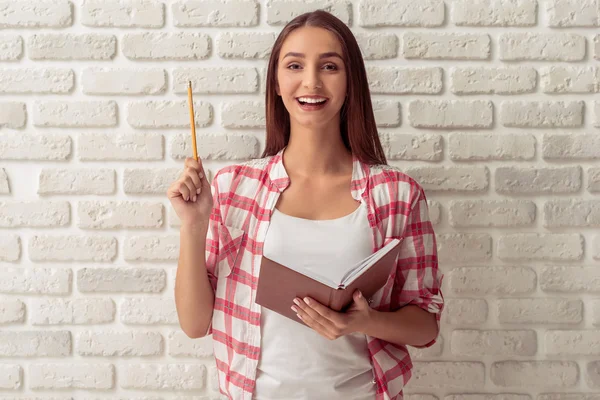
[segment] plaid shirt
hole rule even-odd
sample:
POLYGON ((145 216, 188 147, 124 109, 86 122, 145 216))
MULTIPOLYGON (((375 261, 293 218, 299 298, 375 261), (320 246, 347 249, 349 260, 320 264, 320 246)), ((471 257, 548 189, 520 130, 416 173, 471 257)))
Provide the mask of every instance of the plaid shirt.
MULTIPOLYGON (((260 323, 261 308, 255 301, 263 244, 270 221, 270 217, 280 195, 291 182, 282 163, 283 149, 277 155, 223 168, 215 176, 212 183, 214 203, 207 240, 207 272, 215 293, 214 309, 211 326, 208 333, 212 334, 220 391, 231 399, 251 399, 254 390, 257 367, 260 355, 261 332, 260 323)), ((441 290, 442 275, 438 269, 435 235, 428 214, 427 202, 422 188, 412 179, 395 168, 387 165, 366 165, 354 157, 351 190, 353 198, 366 204, 373 237, 373 251, 379 250, 390 238, 403 238, 396 270, 392 272, 386 284, 371 299, 371 307, 379 311, 394 311, 407 304, 413 304, 437 315, 438 327, 444 302, 441 290)), ((367 340, 377 391, 376 400, 402 400, 402 389, 411 376, 412 362, 406 347, 368 336, 367 340)), ((434 340, 423 347, 432 346, 434 340)))

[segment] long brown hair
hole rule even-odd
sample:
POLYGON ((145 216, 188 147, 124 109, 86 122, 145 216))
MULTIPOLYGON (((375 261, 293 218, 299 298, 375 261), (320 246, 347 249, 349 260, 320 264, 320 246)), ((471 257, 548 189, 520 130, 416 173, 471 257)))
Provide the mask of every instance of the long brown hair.
POLYGON ((281 98, 276 92, 278 60, 283 43, 290 33, 296 29, 307 26, 323 28, 335 34, 342 46, 345 66, 347 73, 347 96, 340 113, 340 129, 343 142, 348 150, 364 163, 371 164, 387 164, 386 157, 379 138, 372 106, 366 71, 360 49, 354 36, 348 27, 340 20, 322 9, 297 16, 284 27, 275 42, 269 59, 266 83, 266 146, 262 156, 264 157, 276 154, 288 144, 290 133, 290 116, 281 98))

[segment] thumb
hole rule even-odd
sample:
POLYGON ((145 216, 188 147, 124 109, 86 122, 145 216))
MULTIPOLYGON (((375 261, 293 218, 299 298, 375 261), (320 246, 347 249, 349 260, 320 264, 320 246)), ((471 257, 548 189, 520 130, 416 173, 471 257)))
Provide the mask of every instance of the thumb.
POLYGON ((369 307, 368 302, 359 290, 356 290, 353 295, 353 300, 354 298, 355 303, 360 309, 369 307))

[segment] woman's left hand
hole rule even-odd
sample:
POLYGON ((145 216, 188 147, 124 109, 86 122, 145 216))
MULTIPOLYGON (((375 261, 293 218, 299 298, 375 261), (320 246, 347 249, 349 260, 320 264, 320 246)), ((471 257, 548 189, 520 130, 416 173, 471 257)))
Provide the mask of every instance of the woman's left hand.
POLYGON ((356 291, 353 295, 353 304, 343 313, 337 312, 323 305, 311 298, 302 299, 298 298, 294 299, 295 306, 292 306, 292 310, 297 313, 298 317, 310 327, 323 336, 331 340, 334 340, 345 335, 356 332, 362 332, 369 322, 373 311, 369 306, 368 302, 360 292, 356 291))

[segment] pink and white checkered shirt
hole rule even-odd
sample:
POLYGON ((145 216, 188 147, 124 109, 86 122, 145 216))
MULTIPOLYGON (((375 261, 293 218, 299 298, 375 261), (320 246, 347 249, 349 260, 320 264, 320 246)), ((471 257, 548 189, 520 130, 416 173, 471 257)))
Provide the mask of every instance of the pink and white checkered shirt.
MULTIPOLYGON (((214 311, 209 332, 212 336, 218 373, 220 392, 235 400, 252 398, 260 352, 261 334, 260 323, 261 307, 254 302, 264 241, 271 215, 280 195, 290 183, 282 161, 283 150, 274 156, 258 159, 221 169, 213 178, 214 204, 207 240, 207 271, 215 293, 214 311)), ((429 217, 425 195, 418 183, 394 167, 386 165, 367 165, 354 157, 351 190, 353 198, 366 204, 373 237, 373 251, 379 250, 390 238, 403 238, 396 269, 390 276, 385 286, 372 297, 371 307, 379 311, 394 311, 405 305, 413 304, 437 315, 438 327, 444 303, 441 287, 442 275, 438 269, 435 235, 429 217)), ((376 400, 402 400, 402 389, 411 376, 412 362, 406 347, 367 336, 367 342, 377 387, 376 400)), ((433 345, 434 340, 423 347, 433 345)))

